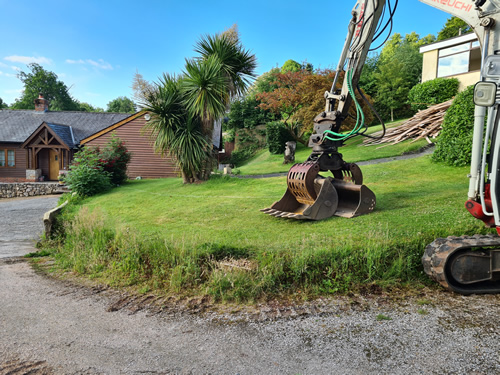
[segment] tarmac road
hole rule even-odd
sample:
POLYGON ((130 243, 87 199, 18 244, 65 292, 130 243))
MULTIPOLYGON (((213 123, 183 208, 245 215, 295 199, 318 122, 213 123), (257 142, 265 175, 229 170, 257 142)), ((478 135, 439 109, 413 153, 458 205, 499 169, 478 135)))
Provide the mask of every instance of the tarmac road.
POLYGON ((34 251, 34 245, 43 232, 43 217, 44 213, 56 207, 59 196, 54 195, 50 196, 41 196, 25 198, 0 199, 0 258, 4 258, 23 255, 34 251))

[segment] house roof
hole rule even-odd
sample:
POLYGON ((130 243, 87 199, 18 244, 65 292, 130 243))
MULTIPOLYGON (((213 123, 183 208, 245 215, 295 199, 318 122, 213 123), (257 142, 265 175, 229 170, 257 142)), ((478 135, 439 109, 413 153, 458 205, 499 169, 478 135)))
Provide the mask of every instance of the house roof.
POLYGON ((55 124, 47 123, 47 124, 59 137, 63 142, 71 148, 73 148, 76 146, 73 134, 72 127, 67 125, 55 124))
POLYGON ((66 141, 71 139, 71 144, 78 144, 81 140, 129 117, 131 114, 99 112, 73 112, 69 111, 39 112, 32 110, 0 110, 0 142, 23 143, 44 121, 62 138, 66 141), (71 138, 70 130, 72 130, 74 141, 71 138))
POLYGON ((422 53, 453 46, 459 44, 464 43, 469 41, 473 41, 478 39, 477 35, 473 32, 459 36, 454 37, 444 40, 436 42, 421 46, 419 50, 421 54, 422 53))

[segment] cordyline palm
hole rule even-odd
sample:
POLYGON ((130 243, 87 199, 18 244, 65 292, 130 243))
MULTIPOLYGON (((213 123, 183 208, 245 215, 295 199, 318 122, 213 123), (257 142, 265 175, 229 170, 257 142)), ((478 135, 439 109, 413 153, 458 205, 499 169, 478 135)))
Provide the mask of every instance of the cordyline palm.
POLYGON ((225 112, 228 100, 227 81, 222 73, 222 67, 218 59, 213 56, 211 56, 205 60, 186 60, 185 73, 182 84, 182 91, 184 95, 186 108, 194 115, 201 119, 203 126, 203 131, 206 135, 211 137, 211 132, 214 120, 223 116, 225 112))
POLYGON ((147 123, 145 129, 149 130, 154 143, 155 151, 163 155, 167 154, 174 158, 181 171, 185 183, 199 179, 199 174, 203 169, 210 157, 210 144, 202 133, 199 118, 186 109, 185 98, 181 88, 182 80, 177 77, 164 74, 153 90, 143 103, 144 109, 151 113, 151 118, 147 123))
POLYGON ((195 49, 201 56, 187 61, 184 75, 180 78, 164 75, 144 104, 144 108, 152 113, 152 117, 146 126, 155 138, 154 145, 157 152, 174 156, 182 172, 185 182, 208 178, 213 159, 211 141, 214 121, 222 117, 227 109, 231 98, 244 92, 255 75, 254 70, 256 66, 255 57, 243 49, 239 42, 221 34, 214 37, 206 36, 199 41, 195 49))
POLYGON ((199 115, 203 120, 205 134, 210 135, 214 121, 223 116, 229 105, 231 98, 243 94, 255 76, 256 61, 255 56, 248 51, 244 50, 242 46, 237 40, 233 40, 223 33, 212 36, 202 37, 195 47, 195 51, 201 56, 194 61, 187 61, 186 68, 187 95, 189 99, 188 108, 199 115))

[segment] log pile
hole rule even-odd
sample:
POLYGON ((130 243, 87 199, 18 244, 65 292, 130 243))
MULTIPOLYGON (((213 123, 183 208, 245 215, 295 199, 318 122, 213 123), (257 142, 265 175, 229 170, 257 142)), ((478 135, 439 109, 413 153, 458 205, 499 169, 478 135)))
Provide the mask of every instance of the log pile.
MULTIPOLYGON (((419 111, 413 117, 396 127, 387 130, 385 136, 381 139, 376 139, 366 138, 363 143, 364 145, 389 144, 393 145, 408 139, 413 139, 411 143, 424 138, 430 143, 432 143, 430 138, 435 138, 439 135, 446 111, 451 106, 453 99, 433 106, 432 106, 427 109, 419 111)), ((382 131, 371 134, 371 136, 376 137, 380 136, 382 131)))

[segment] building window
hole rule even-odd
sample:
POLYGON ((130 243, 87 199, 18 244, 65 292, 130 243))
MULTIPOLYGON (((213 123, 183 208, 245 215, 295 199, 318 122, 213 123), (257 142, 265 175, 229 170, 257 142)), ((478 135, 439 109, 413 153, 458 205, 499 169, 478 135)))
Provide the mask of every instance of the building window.
POLYGON ((15 167, 15 150, 0 149, 0 167, 15 167))
POLYGON ((481 62, 481 55, 479 41, 473 41, 439 50, 438 68, 437 77, 446 77, 470 72, 480 70, 481 62))

